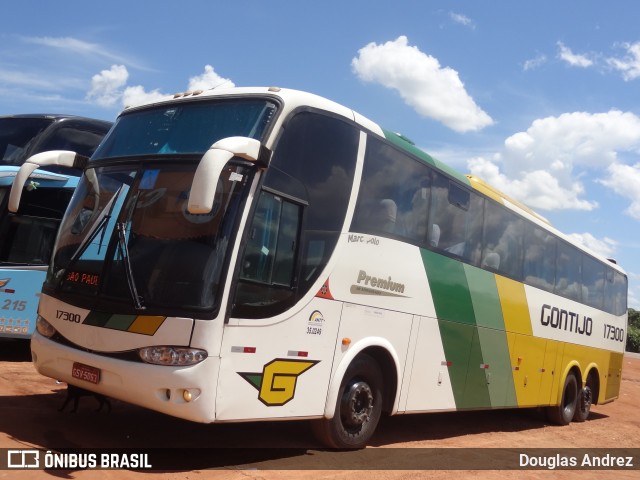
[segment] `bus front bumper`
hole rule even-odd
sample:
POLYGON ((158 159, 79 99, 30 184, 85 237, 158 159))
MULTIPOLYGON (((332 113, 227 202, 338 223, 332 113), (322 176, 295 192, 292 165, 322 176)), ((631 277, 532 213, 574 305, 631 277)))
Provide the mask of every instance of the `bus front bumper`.
POLYGON ((176 367, 153 365, 140 362, 126 361, 82 351, 55 342, 41 335, 36 331, 31 338, 31 347, 33 362, 36 369, 41 374, 106 396, 173 416, 201 423, 210 423, 215 421, 215 404, 217 379, 219 368, 219 357, 209 357, 198 364, 186 367, 176 367))

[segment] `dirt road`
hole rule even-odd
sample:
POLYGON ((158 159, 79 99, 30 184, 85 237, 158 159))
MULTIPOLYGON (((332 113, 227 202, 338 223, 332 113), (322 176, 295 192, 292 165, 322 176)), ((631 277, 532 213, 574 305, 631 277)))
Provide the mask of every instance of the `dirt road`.
MULTIPOLYGON (((552 449, 543 453, 563 452, 562 448, 640 449, 640 357, 625 356, 620 399, 610 404, 594 407, 590 419, 584 423, 573 423, 566 427, 551 426, 540 412, 534 410, 445 413, 400 416, 384 419, 367 450, 354 452, 325 452, 314 438, 306 422, 284 422, 202 425, 179 420, 113 400, 110 413, 95 412, 98 402, 92 397, 81 398, 77 413, 59 412, 65 398, 65 385, 37 374, 31 363, 27 344, 2 342, 0 346, 0 448, 22 449, 33 448, 60 450, 89 448, 96 452, 109 452, 113 449, 125 449, 129 452, 151 448, 157 449, 153 458, 167 468, 153 471, 71 469, 46 471, 0 470, 0 478, 38 479, 52 477, 75 479, 199 479, 210 478, 234 480, 250 478, 275 478, 285 480, 303 478, 322 478, 333 479, 370 477, 366 470, 374 468, 373 478, 394 479, 398 478, 567 479, 579 478, 640 479, 640 470, 591 471, 565 470, 507 470, 501 471, 421 470, 422 461, 440 462, 453 468, 468 464, 481 464, 499 453, 517 452, 521 449, 552 449)), ((634 461, 640 464, 640 454, 634 461)))

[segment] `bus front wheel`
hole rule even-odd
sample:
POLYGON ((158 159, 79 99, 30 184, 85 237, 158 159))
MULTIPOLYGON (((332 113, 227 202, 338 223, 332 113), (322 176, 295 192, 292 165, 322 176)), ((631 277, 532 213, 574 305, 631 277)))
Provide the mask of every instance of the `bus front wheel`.
POLYGON ((365 446, 373 434, 381 417, 383 396, 382 391, 383 377, 379 365, 368 355, 362 354, 355 358, 348 368, 342 381, 333 418, 313 421, 312 426, 315 434, 322 443, 333 448, 361 448, 365 446))
POLYGON ((548 407, 547 411, 548 417, 553 423, 560 425, 567 425, 573 420, 578 404, 578 383, 574 373, 570 371, 565 380, 561 401, 559 405, 548 407))

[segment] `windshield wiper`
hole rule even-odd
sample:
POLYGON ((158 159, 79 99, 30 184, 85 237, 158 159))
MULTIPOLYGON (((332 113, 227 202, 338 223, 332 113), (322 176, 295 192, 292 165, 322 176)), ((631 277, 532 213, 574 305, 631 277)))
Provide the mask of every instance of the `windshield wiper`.
POLYGON ((71 266, 76 261, 83 255, 93 240, 97 237, 98 233, 101 233, 100 243, 98 249, 100 250, 103 242, 107 225, 112 215, 116 202, 115 202, 121 193, 122 185, 114 194, 100 214, 97 222, 92 227, 89 233, 82 241, 77 249, 67 263, 66 267, 62 268, 56 275, 60 277, 60 285, 64 278, 64 274, 71 266))
POLYGON ((129 252, 126 237, 126 224, 119 222, 116 225, 118 236, 118 245, 120 253, 122 257, 127 281, 128 285, 136 310, 142 310, 146 309, 143 297, 138 294, 129 257, 129 252))

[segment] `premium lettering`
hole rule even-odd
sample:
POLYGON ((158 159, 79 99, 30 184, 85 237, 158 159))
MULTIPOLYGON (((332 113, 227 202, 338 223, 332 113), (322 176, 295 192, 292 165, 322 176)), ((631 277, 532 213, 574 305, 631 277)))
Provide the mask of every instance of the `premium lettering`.
POLYGON ((383 278, 367 275, 367 272, 363 270, 360 270, 358 276, 357 283, 365 286, 374 287, 378 289, 387 290, 393 292, 400 293, 404 293, 405 284, 394 282, 390 276, 383 278))

